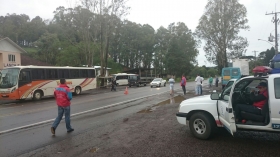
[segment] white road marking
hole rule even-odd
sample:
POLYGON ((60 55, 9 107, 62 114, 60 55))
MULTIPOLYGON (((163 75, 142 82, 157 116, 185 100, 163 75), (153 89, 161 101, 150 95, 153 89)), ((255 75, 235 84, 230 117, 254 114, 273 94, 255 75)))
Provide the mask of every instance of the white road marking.
MULTIPOLYGON (((109 108, 124 104, 130 102, 138 100, 149 97, 162 94, 166 93, 166 91, 163 92, 147 96, 142 97, 129 100, 121 102, 120 102, 113 104, 101 107, 100 107, 93 109, 77 113, 71 115, 71 117, 72 117, 84 114, 91 112, 92 112, 100 110, 109 108)), ((6 133, 22 129, 26 129, 27 128, 36 126, 51 122, 55 120, 56 119, 49 119, 51 120, 47 120, 31 124, 23 126, 10 129, 2 131, 0 131, 0 135, 6 133)), ((63 118, 64 120, 64 115, 63 118)))

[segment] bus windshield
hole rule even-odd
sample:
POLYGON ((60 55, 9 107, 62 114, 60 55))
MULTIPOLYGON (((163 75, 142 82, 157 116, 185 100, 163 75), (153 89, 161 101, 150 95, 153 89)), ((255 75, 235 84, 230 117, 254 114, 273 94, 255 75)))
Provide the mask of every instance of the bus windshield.
POLYGON ((0 88, 10 88, 16 85, 18 81, 18 77, 20 69, 12 68, 8 68, 10 69, 3 69, 1 72, 2 76, 1 74, 0 88))

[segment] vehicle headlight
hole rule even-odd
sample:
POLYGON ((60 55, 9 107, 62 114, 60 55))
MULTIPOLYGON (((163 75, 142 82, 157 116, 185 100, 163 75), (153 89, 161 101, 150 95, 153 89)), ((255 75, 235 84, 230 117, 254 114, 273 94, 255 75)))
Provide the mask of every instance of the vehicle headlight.
POLYGON ((12 94, 14 92, 16 88, 13 88, 11 91, 12 94))

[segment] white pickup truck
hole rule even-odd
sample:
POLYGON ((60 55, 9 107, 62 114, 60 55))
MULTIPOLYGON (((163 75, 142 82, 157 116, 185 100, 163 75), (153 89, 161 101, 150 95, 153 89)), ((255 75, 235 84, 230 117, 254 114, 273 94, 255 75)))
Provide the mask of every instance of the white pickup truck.
POLYGON ((156 87, 160 87, 163 86, 161 85, 166 86, 166 80, 165 80, 161 78, 155 78, 150 84, 151 88, 155 86, 156 87))
POLYGON ((189 123, 190 130, 192 134, 196 137, 200 139, 207 139, 211 137, 215 131, 217 127, 223 127, 229 132, 233 135, 237 132, 243 130, 255 131, 276 132, 280 132, 280 74, 272 74, 265 76, 250 76, 239 79, 240 80, 234 79, 230 80, 222 91, 221 93, 213 93, 210 95, 200 96, 192 98, 185 100, 180 104, 178 113, 176 114, 177 120, 180 124, 186 125, 189 123), (267 84, 268 96, 269 98, 267 102, 261 110, 259 114, 254 114, 247 112, 241 111, 241 116, 244 121, 240 123, 241 122, 235 122, 234 110, 237 104, 246 104, 251 105, 252 103, 249 96, 252 89, 256 90, 256 86, 261 82, 266 82, 267 84))

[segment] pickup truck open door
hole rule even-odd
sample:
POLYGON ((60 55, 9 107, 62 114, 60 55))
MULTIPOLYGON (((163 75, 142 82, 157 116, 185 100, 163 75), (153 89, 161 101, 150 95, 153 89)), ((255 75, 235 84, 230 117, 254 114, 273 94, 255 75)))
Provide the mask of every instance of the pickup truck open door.
POLYGON ((226 129, 228 131, 232 134, 236 132, 236 128, 234 112, 233 111, 231 98, 232 90, 233 90, 232 87, 236 80, 230 80, 224 88, 221 94, 212 94, 210 99, 217 100, 217 104, 218 116, 220 121, 226 129))

